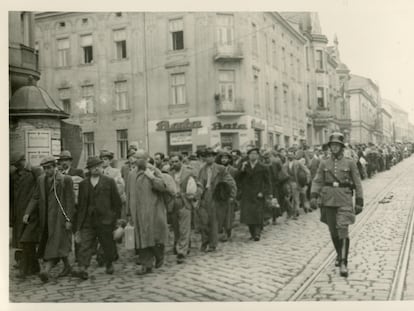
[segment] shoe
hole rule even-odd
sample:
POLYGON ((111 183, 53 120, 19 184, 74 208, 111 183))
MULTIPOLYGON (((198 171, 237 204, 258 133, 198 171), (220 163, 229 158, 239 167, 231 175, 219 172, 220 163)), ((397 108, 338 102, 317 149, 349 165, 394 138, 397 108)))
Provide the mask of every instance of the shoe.
POLYGON ((49 280, 49 274, 46 272, 40 272, 39 275, 40 278, 43 283, 47 283, 49 280))
POLYGON ((256 236, 255 238, 254 236, 254 241, 260 241, 260 236, 256 236))
POLYGON ((277 224, 276 220, 273 220, 272 223, 272 225, 276 225, 277 224))
POLYGON ((99 267, 103 267, 105 263, 102 257, 101 256, 97 256, 96 258, 98 266, 99 267))
POLYGON ((216 247, 211 247, 206 251, 209 252, 215 252, 216 251, 216 247))
POLYGON ((75 270, 73 271, 72 272, 72 276, 77 277, 83 280, 87 280, 88 278, 88 273, 84 270, 75 270))
POLYGON ((67 267, 63 267, 65 268, 59 273, 58 278, 63 277, 69 276, 71 274, 72 270, 70 266, 65 266, 67 267))
POLYGON ((114 273, 114 268, 112 263, 106 265, 106 271, 105 269, 106 274, 110 274, 110 275, 114 273))
POLYGON ((136 275, 143 275, 147 274, 152 273, 152 268, 142 268, 142 269, 135 272, 136 275))
POLYGON ((200 248, 200 251, 205 252, 207 251, 207 248, 208 244, 202 244, 200 248))
POLYGON ((222 242, 227 242, 228 241, 228 237, 227 236, 223 236, 220 240, 222 242))
POLYGON ((163 266, 164 262, 164 257, 160 258, 162 259, 156 259, 155 264, 155 268, 157 269, 163 266))
POLYGON ((298 216, 293 216, 292 219, 294 220, 298 220, 298 216))
POLYGON ((185 262, 185 258, 183 254, 178 254, 177 257, 177 264, 181 264, 185 262))

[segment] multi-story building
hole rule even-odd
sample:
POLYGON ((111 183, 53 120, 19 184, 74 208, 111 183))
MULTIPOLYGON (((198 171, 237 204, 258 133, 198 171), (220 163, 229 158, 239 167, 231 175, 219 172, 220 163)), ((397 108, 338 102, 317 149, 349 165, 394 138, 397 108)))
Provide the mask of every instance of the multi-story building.
POLYGON ((71 13, 67 12, 45 13, 36 14, 36 39, 40 53, 40 63, 43 73, 42 84, 55 99, 59 100, 71 116, 72 121, 81 125, 84 138, 84 159, 102 149, 115 150, 119 159, 125 158, 127 146, 132 143, 149 148, 150 153, 181 151, 190 153, 203 146, 224 146, 243 149, 251 143, 261 147, 271 147, 276 144, 287 146, 298 143, 306 138, 305 108, 307 103, 304 68, 305 38, 279 14, 274 12, 232 13, 195 12, 143 13, 71 13))
POLYGON ((368 78, 356 75, 351 75, 351 79, 349 82, 348 92, 350 97, 350 105, 352 124, 351 137, 350 141, 353 143, 367 143, 369 142, 378 143, 382 142, 381 109, 381 100, 379 89, 377 85, 372 80, 368 78))
POLYGON ((414 124, 411 122, 409 122, 408 138, 409 143, 410 142, 414 142, 414 124))
POLYGON ((383 143, 390 143, 394 142, 394 129, 392 113, 392 109, 387 100, 385 99, 381 99, 381 106, 382 104, 381 112, 381 116, 382 120, 381 121, 382 127, 383 143))
POLYGON ((406 142, 410 141, 409 134, 409 127, 408 112, 403 109, 397 104, 389 100, 386 100, 387 104, 391 107, 392 114, 394 126, 394 134, 395 142, 406 142))
POLYGON ((309 12, 284 12, 283 15, 291 24, 296 26, 306 39, 305 50, 305 58, 306 68, 305 75, 307 99, 307 139, 310 144, 322 144, 326 142, 330 134, 334 131, 339 131, 343 132, 348 140, 351 127, 350 116, 349 99, 346 93, 350 72, 346 65, 341 62, 338 46, 338 40, 335 36, 334 42, 334 46, 327 46, 328 40, 322 31, 317 13, 309 12))

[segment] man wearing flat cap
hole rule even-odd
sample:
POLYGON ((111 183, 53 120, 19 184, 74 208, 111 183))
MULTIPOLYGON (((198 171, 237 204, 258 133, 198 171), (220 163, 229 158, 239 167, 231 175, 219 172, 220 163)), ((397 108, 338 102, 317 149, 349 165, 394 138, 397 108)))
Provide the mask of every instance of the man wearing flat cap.
POLYGON ((60 166, 62 174, 70 176, 78 176, 82 178, 84 178, 84 173, 82 169, 79 169, 72 167, 72 161, 73 159, 71 153, 67 150, 63 150, 59 156, 58 162, 60 166))
POLYGON ((41 236, 38 251, 38 256, 44 260, 44 266, 39 276, 43 282, 48 282, 50 269, 62 258, 64 265, 64 270, 58 275, 61 277, 69 275, 71 270, 68 259, 72 244, 72 232, 71 232, 75 201, 74 196, 72 179, 68 176, 62 175, 57 169, 56 159, 52 156, 47 156, 41 160, 40 164, 44 170, 44 174, 37 179, 37 186, 28 205, 23 219, 24 223, 29 224, 33 219, 37 212, 39 216, 40 230, 41 236))
POLYGON ((27 206, 35 189, 37 177, 31 169, 27 168, 24 153, 12 153, 10 159, 10 164, 14 171, 10 175, 10 225, 12 228, 12 247, 16 249, 15 254, 15 258, 19 272, 18 276, 22 278, 29 275, 39 272, 39 265, 36 256, 36 243, 38 243, 38 215, 33 215, 32 221, 30 225, 23 223, 23 218, 27 206))
POLYGON ((200 229, 202 242, 201 251, 208 251, 212 252, 216 251, 218 240, 218 228, 217 209, 227 205, 232 201, 234 201, 237 191, 235 180, 231 176, 229 172, 222 165, 215 163, 216 153, 213 149, 208 148, 200 154, 206 164, 199 171, 198 180, 202 187, 202 192, 200 204, 196 214, 200 223, 200 229))
POLYGON ((106 267, 106 274, 114 274, 113 260, 115 262, 117 255, 117 251, 115 242, 113 238, 113 232, 116 228, 117 221, 120 217, 122 203, 114 179, 104 175, 102 165, 103 161, 97 157, 90 157, 87 161, 86 167, 89 171, 90 175, 79 184, 79 204, 77 218, 77 239, 80 245, 78 260, 79 270, 75 271, 74 275, 84 279, 88 278, 87 268, 89 267, 92 255, 95 253, 97 240, 103 251, 103 257, 106 267))
POLYGON ((241 194, 240 207, 241 212, 240 217, 240 222, 248 226, 251 237, 251 240, 258 241, 260 240, 264 217, 265 200, 271 193, 271 182, 268 168, 263 164, 259 162, 259 148, 252 146, 247 149, 248 160, 242 163, 236 176, 237 184, 239 185, 241 194))

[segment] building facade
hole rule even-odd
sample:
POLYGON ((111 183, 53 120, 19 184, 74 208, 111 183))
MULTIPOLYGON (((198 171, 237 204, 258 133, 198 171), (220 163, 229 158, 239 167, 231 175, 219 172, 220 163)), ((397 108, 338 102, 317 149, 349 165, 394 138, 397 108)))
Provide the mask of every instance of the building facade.
POLYGON ((339 43, 337 37, 334 37, 334 46, 328 46, 328 38, 323 34, 317 13, 313 12, 285 12, 281 14, 304 35, 306 39, 305 50, 305 65, 306 63, 305 79, 307 99, 307 140, 309 144, 322 144, 327 142, 329 136, 332 132, 337 131, 343 132, 347 141, 349 140, 349 134, 351 129, 349 99, 347 95, 347 89, 350 72, 346 65, 341 62, 340 55, 338 47, 339 43))
POLYGON ((375 143, 382 143, 382 128, 380 120, 381 118, 381 104, 379 88, 371 79, 356 75, 351 75, 348 92, 350 97, 350 105, 352 125, 351 135, 350 139, 351 143, 366 143, 370 142, 375 143))
POLYGON ((410 141, 409 128, 409 121, 408 112, 403 109, 395 103, 389 100, 386 100, 387 103, 391 108, 393 118, 394 130, 394 136, 395 142, 406 142, 410 141))
POLYGON ((102 149, 114 150, 118 159, 125 159, 127 146, 132 143, 148 149, 151 154, 157 151, 168 153, 175 151, 191 153, 204 146, 225 147, 245 149, 247 145, 254 144, 259 147, 290 146, 306 139, 306 105, 307 101, 304 70, 305 38, 278 13, 271 12, 237 13, 190 12, 148 13, 121 12, 115 13, 46 13, 36 14, 36 42, 39 47, 40 63, 43 74, 41 83, 55 99, 59 100, 71 117, 72 121, 81 125, 84 139, 84 159, 102 149))
POLYGON ((387 100, 385 99, 381 99, 381 106, 382 104, 381 112, 381 116, 382 120, 381 121, 382 127, 383 143, 391 143, 395 141, 394 136, 394 121, 392 115, 392 109, 387 100))

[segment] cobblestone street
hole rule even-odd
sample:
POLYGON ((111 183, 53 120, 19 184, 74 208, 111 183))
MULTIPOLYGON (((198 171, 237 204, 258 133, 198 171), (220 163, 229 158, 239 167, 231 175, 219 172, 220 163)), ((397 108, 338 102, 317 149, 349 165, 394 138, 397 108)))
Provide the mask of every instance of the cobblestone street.
MULTIPOLYGON (((97 268, 95 261, 91 268, 90 279, 84 282, 70 277, 59 279, 43 285, 38 277, 30 277, 23 281, 19 280, 15 277, 16 271, 10 268, 10 300, 14 302, 108 302, 209 301, 284 301, 291 300, 293 295, 320 266, 333 251, 327 227, 319 221, 319 211, 308 214, 302 213, 298 220, 286 222, 284 217, 278 219, 277 225, 266 227, 261 242, 250 242, 247 228, 241 225, 236 226, 232 242, 220 243, 217 253, 199 254, 199 235, 194 234, 191 252, 185 265, 177 265, 170 245, 167 252, 165 265, 151 274, 143 277, 134 274, 137 267, 133 253, 120 248, 120 258, 115 265, 116 272, 111 276, 104 274, 104 268, 97 268)), ((332 261, 302 294, 300 300, 387 300, 393 281, 396 266, 409 212, 414 200, 414 157, 410 157, 392 169, 363 182, 366 207, 363 213, 358 216, 357 224, 363 217, 364 213, 371 213, 354 237, 351 226, 350 273, 348 279, 341 278, 332 261), (388 204, 377 204, 381 199, 392 194, 394 196, 388 204)), ((414 256, 411 256, 404 294, 406 300, 414 299, 414 256)), ((61 268, 60 264, 52 271, 56 276, 61 268)))

